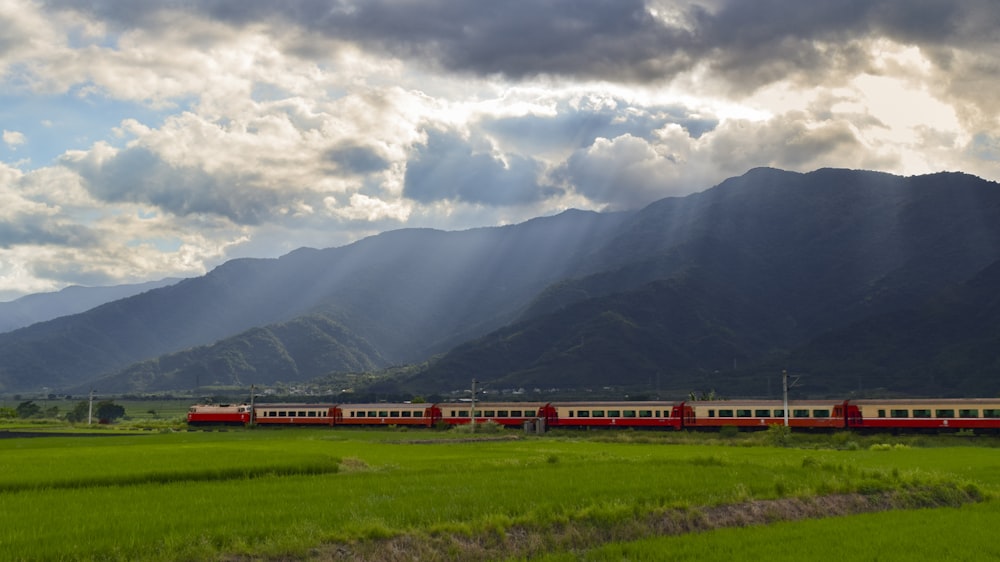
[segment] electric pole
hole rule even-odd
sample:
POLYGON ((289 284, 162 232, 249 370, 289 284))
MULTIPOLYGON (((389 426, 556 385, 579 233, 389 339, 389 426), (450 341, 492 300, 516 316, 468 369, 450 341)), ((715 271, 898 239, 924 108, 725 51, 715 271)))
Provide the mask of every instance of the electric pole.
POLYGON ((472 394, 471 401, 471 416, 470 420, 471 426, 471 432, 474 433, 476 425, 476 393, 477 391, 476 386, 478 381, 476 379, 472 379, 472 386, 471 390, 472 394))

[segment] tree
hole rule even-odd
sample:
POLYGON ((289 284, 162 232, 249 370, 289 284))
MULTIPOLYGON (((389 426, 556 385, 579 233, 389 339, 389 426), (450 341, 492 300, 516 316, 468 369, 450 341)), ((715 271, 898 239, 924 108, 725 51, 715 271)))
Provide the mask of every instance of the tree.
POLYGON ((88 401, 84 400, 77 403, 71 411, 67 412, 66 417, 67 421, 77 423, 87 421, 89 413, 89 405, 88 401))
POLYGON ((125 414, 125 410, 123 406, 115 404, 113 401, 108 400, 98 403, 96 409, 96 414, 101 423, 111 423, 115 420, 124 416, 125 414))
POLYGON ((12 419, 17 417, 17 412, 14 408, 4 407, 0 407, 0 419, 12 419))
POLYGON ((29 418, 38 415, 41 411, 41 407, 30 400, 21 402, 16 408, 16 411, 19 418, 29 418))

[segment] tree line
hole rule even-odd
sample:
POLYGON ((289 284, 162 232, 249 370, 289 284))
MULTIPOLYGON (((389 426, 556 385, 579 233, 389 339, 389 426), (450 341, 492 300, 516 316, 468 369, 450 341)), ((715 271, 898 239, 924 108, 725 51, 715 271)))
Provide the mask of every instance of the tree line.
MULTIPOLYGON (((0 419, 57 419, 61 417, 67 421, 74 423, 86 422, 91 418, 90 403, 86 399, 79 402, 62 416, 60 416, 59 407, 55 405, 45 408, 31 400, 21 401, 15 408, 6 407, 0 408, 0 419)), ((104 400, 94 405, 92 418, 100 423, 111 423, 125 416, 125 408, 111 400, 104 400)))

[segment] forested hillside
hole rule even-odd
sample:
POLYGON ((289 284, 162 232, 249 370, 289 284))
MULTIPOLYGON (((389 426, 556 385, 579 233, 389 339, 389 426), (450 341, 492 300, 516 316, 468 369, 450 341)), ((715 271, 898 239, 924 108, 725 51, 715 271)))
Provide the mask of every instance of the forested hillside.
POLYGON ((758 168, 689 197, 663 199, 635 212, 607 214, 573 211, 512 226, 455 232, 408 230, 388 232, 337 249, 300 249, 276 260, 235 260, 201 277, 104 305, 88 312, 0 334, 0 384, 3 390, 78 388, 94 383, 113 392, 194 389, 208 385, 242 386, 307 380, 337 373, 376 373, 388 366, 412 365, 379 383, 384 391, 426 393, 465 388, 473 376, 494 389, 525 386, 582 389, 609 385, 677 393, 713 387, 730 395, 764 395, 778 390, 772 380, 786 367, 803 376, 802 392, 814 395, 851 392, 991 395, 1000 392, 1000 308, 996 300, 1000 254, 1000 186, 966 174, 948 173, 909 177, 862 171, 825 169, 806 174, 758 168))

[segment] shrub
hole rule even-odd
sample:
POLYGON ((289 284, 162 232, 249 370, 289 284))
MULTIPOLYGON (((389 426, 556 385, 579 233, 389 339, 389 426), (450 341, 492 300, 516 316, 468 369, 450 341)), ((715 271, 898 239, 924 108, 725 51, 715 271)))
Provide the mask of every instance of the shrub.
POLYGON ((791 437, 791 428, 787 426, 778 424, 773 424, 768 427, 765 434, 766 442, 773 446, 780 447, 784 447, 788 445, 791 437))

